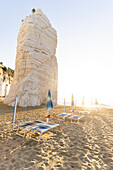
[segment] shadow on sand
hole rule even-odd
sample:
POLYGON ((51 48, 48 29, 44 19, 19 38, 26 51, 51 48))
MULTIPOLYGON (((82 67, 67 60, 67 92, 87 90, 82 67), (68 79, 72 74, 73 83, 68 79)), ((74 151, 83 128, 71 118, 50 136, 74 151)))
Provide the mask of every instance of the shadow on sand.
MULTIPOLYGON (((7 105, 3 103, 3 99, 1 102, 0 100, 0 114, 13 113, 14 109, 14 107, 10 106, 7 105)), ((43 105, 40 105, 42 106, 27 107, 19 107, 18 105, 17 110, 17 112, 21 112, 33 110, 44 108, 47 106, 43 105)))

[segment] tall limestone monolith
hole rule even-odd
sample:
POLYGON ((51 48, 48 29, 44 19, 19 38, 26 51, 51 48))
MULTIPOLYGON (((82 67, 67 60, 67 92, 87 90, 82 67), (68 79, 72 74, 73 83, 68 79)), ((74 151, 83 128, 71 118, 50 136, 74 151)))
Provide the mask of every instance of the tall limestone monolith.
POLYGON ((22 21, 22 25, 19 31, 17 41, 17 51, 15 65, 15 69, 14 78, 10 89, 9 94, 5 99, 4 103, 9 105, 14 106, 14 101, 16 96, 18 96, 18 106, 26 107, 29 106, 39 106, 42 104, 46 104, 47 100, 48 89, 52 90, 51 91, 53 104, 57 104, 57 92, 58 70, 58 66, 56 56, 55 57, 57 42, 57 34, 55 29, 53 28, 48 19, 42 12, 39 8, 36 12, 31 15, 27 17, 22 21))

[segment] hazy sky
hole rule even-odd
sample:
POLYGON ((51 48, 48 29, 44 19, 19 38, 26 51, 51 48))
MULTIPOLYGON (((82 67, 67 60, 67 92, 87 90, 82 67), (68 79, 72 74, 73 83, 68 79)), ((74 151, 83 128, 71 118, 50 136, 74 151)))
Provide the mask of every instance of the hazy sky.
POLYGON ((0 2, 0 59, 5 65, 14 69, 15 67, 16 49, 18 32, 20 28, 22 23, 22 19, 31 14, 32 8, 40 8, 50 21, 52 25, 56 30, 58 35, 58 39, 57 52, 56 54, 58 62, 58 85, 59 97, 69 97, 69 95, 71 99, 71 94, 74 93, 76 99, 81 100, 82 96, 86 96, 86 98, 98 98, 99 100, 102 98, 106 100, 109 99, 113 99, 113 34, 113 0, 18 0, 20 1, 12 0, 5 0, 0 2))

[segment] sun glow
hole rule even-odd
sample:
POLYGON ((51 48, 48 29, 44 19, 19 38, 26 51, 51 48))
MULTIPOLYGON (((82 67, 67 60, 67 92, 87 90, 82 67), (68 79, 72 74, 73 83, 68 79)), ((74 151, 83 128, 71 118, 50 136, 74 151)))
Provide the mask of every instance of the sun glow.
POLYGON ((82 65, 82 66, 80 69, 77 65, 77 67, 71 67, 66 70, 66 71, 59 75, 59 79, 58 96, 60 98, 66 98, 66 99, 71 101, 71 96, 73 92, 74 98, 74 100, 77 100, 77 103, 81 104, 82 103, 83 95, 85 98, 85 105, 87 106, 91 106, 92 103, 95 103, 95 99, 101 99, 104 95, 105 99, 110 92, 108 88, 107 91, 107 93, 105 93, 106 83, 104 79, 105 72, 103 68, 104 73, 102 75, 100 69, 101 68, 97 67, 96 68, 93 66, 88 66, 88 62, 86 66, 82 65))

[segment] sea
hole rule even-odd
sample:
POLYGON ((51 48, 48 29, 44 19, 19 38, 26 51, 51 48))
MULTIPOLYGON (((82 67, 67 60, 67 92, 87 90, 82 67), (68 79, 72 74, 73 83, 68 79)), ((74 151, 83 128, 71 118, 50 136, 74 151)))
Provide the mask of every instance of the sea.
MULTIPOLYGON (((106 108, 113 108, 113 100, 109 99, 102 99, 98 100, 98 106, 100 106, 106 108)), ((57 104, 62 105, 64 105, 64 99, 63 98, 59 98, 57 102, 57 104)), ((68 98, 66 98, 65 101, 65 105, 70 106, 71 106, 71 100, 68 98)), ((78 106, 82 106, 82 103, 81 102, 76 100, 76 101, 75 105, 78 106)), ((92 105, 86 105, 86 107, 90 107, 92 105)))

